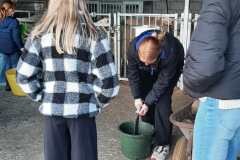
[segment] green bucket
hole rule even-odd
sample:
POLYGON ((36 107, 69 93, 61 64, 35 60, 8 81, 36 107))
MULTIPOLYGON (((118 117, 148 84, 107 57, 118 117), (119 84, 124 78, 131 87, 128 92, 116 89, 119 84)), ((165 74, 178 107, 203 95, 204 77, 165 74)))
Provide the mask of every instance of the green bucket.
POLYGON ((118 126, 118 131, 120 135, 121 146, 121 150, 124 156, 130 159, 142 159, 146 158, 150 155, 151 151, 151 148, 152 136, 155 130, 154 131, 154 126, 148 123, 144 122, 139 122, 138 129, 138 135, 133 135, 134 130, 134 126, 135 122, 124 122, 118 126))
POLYGON ((21 24, 20 27, 20 32, 21 36, 25 36, 26 31, 27 32, 29 25, 27 24, 21 24))

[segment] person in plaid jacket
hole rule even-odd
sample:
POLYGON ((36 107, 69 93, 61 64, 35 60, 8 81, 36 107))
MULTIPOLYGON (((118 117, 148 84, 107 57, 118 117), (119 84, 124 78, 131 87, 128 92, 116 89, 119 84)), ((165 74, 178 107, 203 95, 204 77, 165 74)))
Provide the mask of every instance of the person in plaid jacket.
POLYGON ((45 117, 44 153, 46 160, 97 160, 97 137, 95 120, 95 116, 99 114, 102 108, 108 105, 118 93, 119 89, 119 83, 118 78, 112 58, 111 50, 106 37, 101 31, 97 30, 90 20, 88 13, 83 6, 86 2, 83 0, 63 0, 56 4, 56 0, 51 0, 49 6, 48 13, 29 36, 22 55, 17 66, 16 79, 17 83, 23 92, 32 100, 41 102, 40 111, 45 117), (72 10, 63 10, 69 5, 72 10))

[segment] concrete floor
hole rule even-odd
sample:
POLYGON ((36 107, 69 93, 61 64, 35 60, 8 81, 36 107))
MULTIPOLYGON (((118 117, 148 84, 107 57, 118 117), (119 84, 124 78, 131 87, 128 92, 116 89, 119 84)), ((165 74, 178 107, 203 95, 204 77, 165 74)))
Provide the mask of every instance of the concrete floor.
MULTIPOLYGON (((6 92, 4 87, 0 87, 0 160, 44 160, 43 151, 43 116, 39 113, 38 108, 40 104, 32 101, 25 97, 19 97, 15 96, 10 92, 6 92)), ((99 160, 128 160, 122 154, 120 150, 120 139, 116 127, 123 122, 133 120, 136 118, 135 109, 129 86, 125 84, 121 84, 120 92, 110 105, 103 109, 99 116, 96 117, 98 137, 98 148, 99 160)), ((173 97, 173 111, 175 112, 185 105, 192 101, 190 97, 178 90, 175 90, 173 97)), ((174 127, 171 148, 170 152, 166 160, 171 160, 174 148, 177 141, 183 134, 181 132, 177 127, 174 127)), ((146 160, 150 160, 149 156, 146 160)))

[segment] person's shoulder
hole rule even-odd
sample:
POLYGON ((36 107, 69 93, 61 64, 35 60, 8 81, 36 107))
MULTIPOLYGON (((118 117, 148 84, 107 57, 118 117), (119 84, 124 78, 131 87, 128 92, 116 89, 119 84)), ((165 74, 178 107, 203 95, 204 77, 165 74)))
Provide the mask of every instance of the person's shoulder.
POLYGON ((165 41, 167 41, 173 43, 180 43, 180 41, 173 35, 171 33, 165 32, 165 38, 164 36, 165 41))
POLYGON ((136 37, 129 43, 128 54, 128 58, 129 58, 133 56, 134 58, 137 54, 137 50, 136 45, 138 37, 136 37))
POLYGON ((10 17, 7 18, 11 21, 11 25, 19 25, 19 22, 16 18, 8 16, 10 17))
POLYGON ((15 17, 9 16, 5 17, 8 18, 10 20, 14 21, 18 21, 15 17))
POLYGON ((136 48, 136 44, 138 39, 140 35, 137 36, 133 39, 131 40, 129 44, 129 48, 136 48))
POLYGON ((170 33, 169 32, 165 32, 165 37, 175 39, 174 35, 173 35, 170 33))

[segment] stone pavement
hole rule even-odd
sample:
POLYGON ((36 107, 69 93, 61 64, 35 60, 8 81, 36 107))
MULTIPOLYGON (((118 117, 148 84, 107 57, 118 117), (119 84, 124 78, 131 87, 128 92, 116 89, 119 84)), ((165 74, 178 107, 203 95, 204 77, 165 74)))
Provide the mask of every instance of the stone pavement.
MULTIPOLYGON (((43 153, 43 116, 39 113, 38 108, 40 104, 32 101, 25 97, 14 96, 11 92, 6 92, 4 87, 0 87, 0 160, 44 160, 43 153)), ((121 84, 120 91, 118 95, 109 106, 103 109, 96 119, 98 136, 98 150, 99 160, 128 160, 122 154, 120 150, 120 139, 116 127, 123 122, 136 119, 135 110, 129 86, 125 84, 121 84)), ((182 107, 192 101, 192 98, 175 89, 173 97, 173 111, 177 111, 182 107)), ((179 129, 180 128, 174 126, 170 153, 166 160, 171 160, 171 159, 175 145, 178 139, 183 135, 179 129)), ((144 160, 150 160, 150 158, 144 160)))

